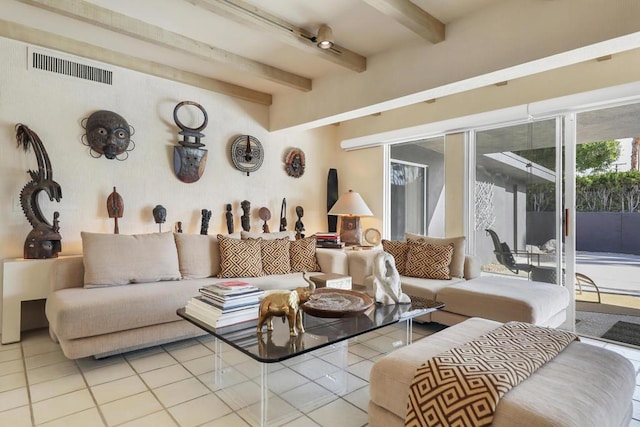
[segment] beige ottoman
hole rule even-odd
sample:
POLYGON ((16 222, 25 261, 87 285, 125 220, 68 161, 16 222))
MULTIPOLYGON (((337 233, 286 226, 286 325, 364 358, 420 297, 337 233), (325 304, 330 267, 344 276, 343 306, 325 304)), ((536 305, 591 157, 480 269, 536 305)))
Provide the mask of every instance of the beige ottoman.
MULTIPOLYGON (((632 398, 635 387, 635 372, 632 364, 626 358, 612 351, 579 342, 573 342, 553 360, 544 365, 526 380, 511 390, 499 401, 492 427, 590 427, 627 427, 632 417, 632 398)), ((429 358, 449 349, 463 344, 498 327, 500 323, 483 319, 472 318, 393 352, 377 361, 372 368, 370 376, 369 426, 374 427, 404 426, 404 417, 406 413, 409 388, 417 368, 429 358)))

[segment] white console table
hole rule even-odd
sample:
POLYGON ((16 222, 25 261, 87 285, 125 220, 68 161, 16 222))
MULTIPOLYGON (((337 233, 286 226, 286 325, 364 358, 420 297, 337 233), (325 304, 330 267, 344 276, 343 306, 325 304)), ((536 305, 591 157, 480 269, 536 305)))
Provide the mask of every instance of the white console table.
POLYGON ((12 343, 20 341, 21 319, 21 302, 42 299, 46 299, 49 293, 51 276, 57 258, 45 259, 30 259, 18 258, 16 259, 4 259, 3 264, 2 303, 2 333, 1 340, 2 344, 12 343))

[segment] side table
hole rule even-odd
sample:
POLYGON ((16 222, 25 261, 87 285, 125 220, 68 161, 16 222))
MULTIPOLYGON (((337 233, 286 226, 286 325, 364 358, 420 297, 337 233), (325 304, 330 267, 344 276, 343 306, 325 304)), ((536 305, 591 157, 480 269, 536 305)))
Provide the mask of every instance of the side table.
POLYGON ((1 343, 6 344, 20 341, 21 317, 21 302, 48 298, 50 287, 50 281, 57 258, 45 259, 31 259, 17 258, 15 259, 4 259, 3 264, 2 301, 2 330, 1 343))

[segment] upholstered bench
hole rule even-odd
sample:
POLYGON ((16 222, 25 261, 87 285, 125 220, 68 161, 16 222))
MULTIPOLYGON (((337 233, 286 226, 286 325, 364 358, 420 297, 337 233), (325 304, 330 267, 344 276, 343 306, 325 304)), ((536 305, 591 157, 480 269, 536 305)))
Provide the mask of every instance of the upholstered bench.
MULTIPOLYGON (((632 398, 635 387, 635 371, 630 361, 615 352, 580 342, 573 342, 556 357, 541 367, 528 378, 504 395, 498 404, 493 421, 492 427, 543 427, 547 426, 580 427, 627 427, 632 417, 632 398)), ((449 349, 463 344, 498 327, 502 323, 476 318, 472 318, 391 353, 377 361, 372 368, 370 376, 370 399, 368 413, 370 426, 403 426, 407 408, 409 388, 413 380, 416 369, 430 358, 449 349)))

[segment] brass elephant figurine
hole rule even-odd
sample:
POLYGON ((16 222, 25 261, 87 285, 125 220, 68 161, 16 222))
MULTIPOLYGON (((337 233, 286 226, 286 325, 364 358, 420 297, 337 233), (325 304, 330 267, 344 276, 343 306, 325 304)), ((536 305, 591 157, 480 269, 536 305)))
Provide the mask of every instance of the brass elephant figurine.
POLYGON ((305 271, 302 278, 310 285, 307 287, 299 287, 293 290, 278 290, 268 291, 263 298, 259 307, 259 314, 257 328, 258 333, 262 333, 262 328, 265 322, 267 323, 267 330, 272 332, 273 328, 272 320, 274 316, 281 317, 283 321, 287 318, 289 324, 290 336, 297 336, 299 332, 304 334, 304 328, 302 322, 302 312, 299 306, 308 300, 316 289, 315 283, 308 278, 305 271))

